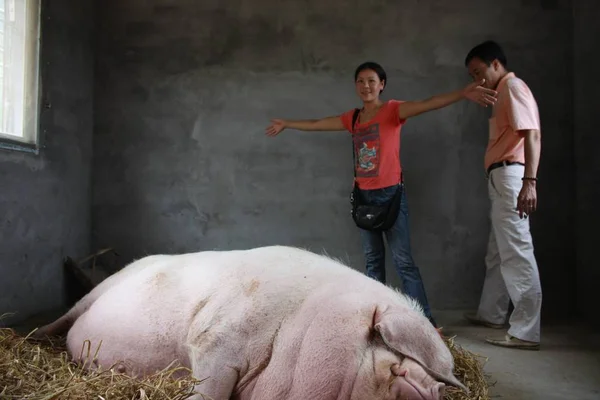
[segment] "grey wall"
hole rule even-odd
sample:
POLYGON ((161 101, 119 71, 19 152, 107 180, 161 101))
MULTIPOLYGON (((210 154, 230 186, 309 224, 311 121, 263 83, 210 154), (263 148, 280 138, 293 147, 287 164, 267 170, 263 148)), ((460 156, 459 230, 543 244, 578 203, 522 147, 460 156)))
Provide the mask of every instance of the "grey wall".
MULTIPOLYGON (((358 105, 352 81, 353 69, 364 60, 376 60, 386 68, 390 79, 386 96, 401 99, 421 99, 440 92, 458 89, 469 82, 463 60, 469 48, 491 37, 505 45, 511 67, 530 85, 539 102, 543 127, 543 152, 539 175, 539 212, 531 219, 545 293, 544 312, 555 315, 574 307, 573 176, 572 103, 572 17, 569 1, 454 1, 334 1, 276 2, 269 0, 223 2, 106 0, 97 10, 98 53, 95 80, 95 126, 93 172, 92 247, 114 246, 122 255, 114 267, 149 253, 239 248, 273 244, 299 245, 341 257, 360 270, 364 270, 359 236, 350 219, 348 197, 352 177, 350 139, 346 133, 303 133, 289 131, 272 140, 263 135, 271 117, 306 118, 336 114, 358 105)), ((488 203, 482 163, 487 136, 487 111, 465 102, 412 120, 403 129, 402 160, 406 171, 414 256, 421 269, 433 308, 475 307, 480 293, 488 231, 488 203)), ((399 283, 389 267, 392 283, 399 283)))
POLYGON ((3 322, 15 323, 35 313, 62 306, 65 302, 62 262, 65 256, 80 257, 86 255, 89 249, 91 225, 90 207, 91 199, 91 165, 93 117, 92 94, 93 86, 92 17, 91 0, 53 0, 44 2, 41 59, 42 63, 44 100, 51 104, 51 108, 43 112, 40 123, 45 145, 38 156, 0 149, 0 313, 17 313, 3 322))
POLYGON ((598 206, 600 199, 600 160, 598 153, 600 142, 597 126, 597 114, 600 107, 600 100, 596 94, 600 91, 598 80, 592 77, 597 75, 597 65, 599 60, 597 40, 600 36, 600 30, 597 19, 600 14, 600 3, 592 0, 574 1, 574 71, 575 145, 576 165, 577 233, 576 237, 577 249, 577 284, 578 310, 585 318, 596 326, 600 328, 600 301, 598 296, 597 286, 600 281, 600 263, 596 252, 598 244, 600 221, 600 210, 598 206))

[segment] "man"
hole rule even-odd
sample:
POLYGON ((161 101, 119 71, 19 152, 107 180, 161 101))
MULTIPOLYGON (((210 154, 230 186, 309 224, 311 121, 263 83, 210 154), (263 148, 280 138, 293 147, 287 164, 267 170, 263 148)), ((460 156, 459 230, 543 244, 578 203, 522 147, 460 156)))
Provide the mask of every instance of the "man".
POLYGON ((510 327, 505 337, 485 339, 488 343, 506 347, 538 350, 540 343, 540 320, 542 297, 538 268, 534 252, 528 217, 537 208, 536 179, 541 147, 539 112, 534 96, 526 84, 512 72, 507 69, 507 59, 501 47, 493 41, 486 41, 473 48, 466 57, 465 64, 473 80, 485 79, 484 86, 496 90, 498 94, 489 123, 489 140, 485 156, 485 167, 488 179, 488 191, 491 203, 491 229, 486 258, 486 275, 478 311, 464 315, 471 323, 502 329, 508 313, 509 301, 513 303, 514 309, 509 320, 510 327))

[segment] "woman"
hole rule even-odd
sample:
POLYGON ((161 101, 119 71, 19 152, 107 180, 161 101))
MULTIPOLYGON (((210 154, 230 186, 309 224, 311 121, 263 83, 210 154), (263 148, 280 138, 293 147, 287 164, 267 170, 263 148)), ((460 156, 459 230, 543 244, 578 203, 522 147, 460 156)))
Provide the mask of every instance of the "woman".
MULTIPOLYGON (((425 100, 415 101, 381 100, 380 96, 387 83, 386 73, 378 63, 368 62, 359 65, 355 72, 356 91, 363 104, 353 128, 352 123, 355 110, 350 110, 340 115, 308 120, 292 120, 274 119, 266 129, 267 136, 276 136, 286 128, 304 131, 348 131, 353 135, 355 158, 355 180, 362 200, 370 204, 382 204, 391 200, 397 189, 401 189, 401 199, 400 212, 392 227, 384 232, 391 251, 394 264, 403 284, 404 292, 417 300, 422 306, 426 315, 435 327, 438 327, 431 314, 420 273, 412 258, 410 246, 408 223, 408 212, 400 159, 400 131, 407 119, 426 112, 442 108, 466 98, 486 107, 495 104, 496 91, 482 87, 484 81, 472 83, 462 89, 449 93, 434 96, 425 100)), ((366 272, 368 276, 385 284, 385 253, 383 235, 375 231, 360 229, 366 262, 366 272)))

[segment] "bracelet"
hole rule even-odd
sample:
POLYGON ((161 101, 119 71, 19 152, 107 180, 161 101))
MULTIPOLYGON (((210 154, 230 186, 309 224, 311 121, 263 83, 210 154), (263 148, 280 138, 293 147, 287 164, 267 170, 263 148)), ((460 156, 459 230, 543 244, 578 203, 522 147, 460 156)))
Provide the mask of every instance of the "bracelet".
POLYGON ((524 177, 520 179, 525 180, 531 180, 535 181, 539 180, 535 177, 524 177))

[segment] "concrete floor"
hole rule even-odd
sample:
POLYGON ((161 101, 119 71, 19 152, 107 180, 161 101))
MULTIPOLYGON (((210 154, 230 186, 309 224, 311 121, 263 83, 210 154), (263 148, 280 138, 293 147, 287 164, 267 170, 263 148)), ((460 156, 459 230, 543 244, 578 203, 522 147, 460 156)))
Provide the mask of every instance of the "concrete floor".
POLYGON ((455 341, 465 349, 488 358, 484 370, 491 376, 490 380, 494 384, 489 391, 492 399, 537 400, 600 400, 600 333, 575 323, 546 323, 542 329, 542 343, 539 351, 510 349, 494 346, 485 342, 485 337, 503 335, 505 331, 471 325, 462 318, 462 312, 437 311, 435 315, 439 325, 443 326, 445 335, 456 336, 455 341))
MULTIPOLYGON (((595 332, 577 323, 545 323, 542 332, 542 348, 538 351, 508 349, 490 345, 484 341, 487 336, 503 335, 505 331, 470 325, 462 317, 462 312, 452 311, 438 311, 433 313, 447 336, 456 336, 455 341, 465 349, 488 358, 484 370, 489 374, 492 385, 490 393, 492 399, 528 400, 600 400, 600 332, 595 332)), ((36 326, 60 316, 63 310, 58 310, 54 312, 36 316, 15 329, 24 335, 36 326)))

